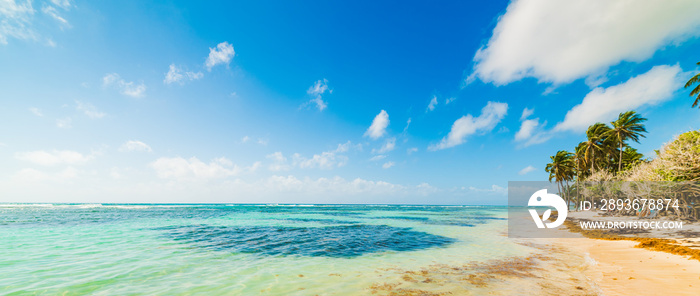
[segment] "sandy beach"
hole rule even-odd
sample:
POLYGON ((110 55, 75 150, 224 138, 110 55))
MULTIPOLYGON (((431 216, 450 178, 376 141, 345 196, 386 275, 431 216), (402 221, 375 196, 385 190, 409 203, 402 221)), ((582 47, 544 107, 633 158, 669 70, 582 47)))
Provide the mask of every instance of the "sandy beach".
POLYGON ((603 295, 700 295, 700 261, 690 260, 686 257, 667 253, 648 250, 634 247, 639 243, 632 241, 616 241, 592 239, 575 234, 578 238, 565 238, 549 239, 553 244, 582 255, 586 257, 587 267, 582 270, 585 276, 595 283, 603 295))

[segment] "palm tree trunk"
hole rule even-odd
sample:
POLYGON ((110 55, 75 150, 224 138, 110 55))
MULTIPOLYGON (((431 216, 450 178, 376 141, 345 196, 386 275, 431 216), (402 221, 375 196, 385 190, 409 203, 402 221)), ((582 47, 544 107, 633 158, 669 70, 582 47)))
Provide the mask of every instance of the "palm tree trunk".
POLYGON ((620 152, 619 156, 620 155, 619 162, 618 175, 621 170, 622 160, 622 146, 623 142, 621 138, 620 141, 620 152))
POLYGON ((597 172, 596 166, 595 168, 596 164, 595 149, 595 147, 592 153, 592 175, 596 170, 597 172))

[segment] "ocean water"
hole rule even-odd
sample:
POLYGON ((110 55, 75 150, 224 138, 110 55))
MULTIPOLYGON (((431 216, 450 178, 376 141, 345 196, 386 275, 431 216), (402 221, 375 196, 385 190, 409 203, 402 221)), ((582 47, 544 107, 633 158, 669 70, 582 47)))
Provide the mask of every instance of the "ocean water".
POLYGON ((406 274, 431 267, 486 262, 531 254, 536 250, 507 238, 507 210, 503 207, 364 205, 149 205, 105 204, 0 204, 0 294, 85 295, 341 295, 390 294, 392 288, 450 290, 449 285, 459 285, 463 291, 480 291, 480 286, 445 280, 432 288, 429 279, 421 282, 406 280, 406 274))

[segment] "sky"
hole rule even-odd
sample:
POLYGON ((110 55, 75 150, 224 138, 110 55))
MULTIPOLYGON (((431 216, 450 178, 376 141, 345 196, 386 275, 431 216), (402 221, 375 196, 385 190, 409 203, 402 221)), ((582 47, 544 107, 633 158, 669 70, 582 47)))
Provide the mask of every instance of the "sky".
POLYGON ((695 63, 700 61, 700 1, 563 1, 547 0, 489 1, 268 1, 45 1, 0 0, 0 202, 60 203, 325 203, 506 205, 508 181, 547 181, 544 167, 556 150, 570 150, 584 139, 587 125, 614 120, 620 112, 635 110, 647 118, 647 137, 631 145, 647 156, 680 133, 700 129, 700 111, 682 85, 700 69, 695 63))

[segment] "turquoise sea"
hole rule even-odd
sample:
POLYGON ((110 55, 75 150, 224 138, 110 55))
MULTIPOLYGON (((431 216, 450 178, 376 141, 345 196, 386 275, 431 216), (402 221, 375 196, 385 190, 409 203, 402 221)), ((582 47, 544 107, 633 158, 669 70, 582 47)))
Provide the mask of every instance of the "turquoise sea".
POLYGON ((442 268, 528 256, 538 249, 507 238, 506 207, 369 205, 237 205, 51 204, 0 204, 0 294, 15 295, 35 294, 50 295, 341 295, 391 294, 403 291, 460 291, 479 294, 487 289, 483 282, 463 281, 452 277, 469 278, 470 269, 462 267, 458 274, 440 272, 442 268))

